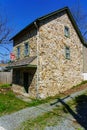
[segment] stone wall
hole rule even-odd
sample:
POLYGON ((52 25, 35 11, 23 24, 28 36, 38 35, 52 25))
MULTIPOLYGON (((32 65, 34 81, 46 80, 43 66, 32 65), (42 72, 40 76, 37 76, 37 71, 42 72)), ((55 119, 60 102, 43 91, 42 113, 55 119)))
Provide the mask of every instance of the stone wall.
MULTIPOLYGON (((16 69, 14 67, 13 70, 13 87, 12 85, 13 91, 16 91, 14 92, 19 93, 25 96, 37 97, 36 96, 36 89, 37 85, 36 78, 37 80, 36 68, 30 67, 21 67, 20 65, 20 67, 16 69), (27 72, 29 75, 29 79, 27 80, 30 80, 32 74, 32 80, 30 84, 29 85, 28 89, 29 89, 28 93, 26 93, 24 86, 24 79, 23 74, 27 72), (20 77, 17 76, 17 73, 15 72, 19 72, 20 70, 20 77), (19 78, 18 79, 19 83, 17 83, 15 82, 17 77, 19 78)), ((16 57, 15 61, 17 60, 21 61, 19 60, 26 58, 24 54, 24 47, 25 47, 24 45, 27 41, 29 45, 29 55, 27 57, 37 56, 37 38, 36 40, 37 36, 37 31, 34 27, 32 30, 27 30, 27 31, 23 33, 23 36, 21 33, 21 36, 15 38, 14 41, 14 53, 16 57), (17 47, 20 47, 20 57, 18 60, 17 57, 17 47)), ((37 65, 37 59, 33 60, 35 61, 32 61, 31 65, 37 65)))
POLYGON ((85 45, 83 48, 83 53, 84 63, 84 67, 83 72, 86 73, 87 73, 87 47, 85 45))
POLYGON ((37 83, 36 80, 37 79, 36 76, 37 76, 36 73, 36 68, 18 68, 20 69, 16 68, 18 69, 13 69, 13 86, 12 84, 13 91, 19 94, 23 94, 22 95, 30 97, 34 97, 35 98, 37 93, 36 90, 37 83), (25 88, 24 87, 24 73, 28 73, 29 76, 28 83, 29 81, 28 85, 29 83, 28 89, 28 93, 27 93, 25 88), (17 73, 20 73, 20 75, 18 79, 18 82, 17 80, 16 82, 17 76, 18 78, 17 73))
POLYGON ((21 36, 14 40, 15 44, 14 49, 15 56, 16 54, 17 46, 20 46, 21 48, 21 55, 20 59, 23 59, 24 57, 24 44, 25 42, 29 42, 30 49, 30 53, 29 56, 36 56, 38 51, 38 56, 37 62, 38 60, 37 70, 34 76, 32 84, 30 87, 30 91, 29 95, 35 97, 38 91, 38 96, 41 98, 45 98, 48 96, 53 96, 64 91, 81 82, 83 79, 82 75, 83 71, 83 46, 66 12, 65 12, 58 14, 51 17, 47 18, 40 23, 40 26, 38 34, 37 33, 36 29, 32 29, 32 31, 29 31, 23 34, 25 35, 21 36), (70 47, 70 59, 66 59, 65 54, 65 48, 66 46, 70 47), (64 34, 64 28, 65 26, 69 27, 70 33, 70 37, 66 37, 64 34), (38 46, 37 48, 37 44, 38 42, 38 46), (38 79, 38 83, 37 81, 38 79))
POLYGON ((14 50, 13 50, 16 57, 15 61, 16 59, 17 61, 17 47, 20 47, 20 59, 21 59, 25 58, 24 51, 24 46, 27 41, 29 45, 29 55, 27 55, 31 57, 32 56, 36 56, 37 52, 37 44, 36 40, 37 34, 36 29, 33 28, 33 29, 29 31, 29 30, 26 32, 21 36, 15 39, 14 40, 14 50))
POLYGON ((39 33, 39 42, 38 46, 39 54, 39 64, 38 68, 39 78, 39 83, 38 81, 39 86, 38 89, 39 97, 44 98, 45 98, 48 96, 53 96, 61 92, 63 92, 66 90, 79 83, 83 80, 82 74, 83 70, 83 46, 72 24, 67 14, 64 12, 49 18, 42 21, 40 26, 39 33), (66 59, 65 56, 65 46, 69 46, 70 48, 70 60, 66 59), (69 38, 64 36, 64 26, 68 26, 70 30, 70 36, 69 38))

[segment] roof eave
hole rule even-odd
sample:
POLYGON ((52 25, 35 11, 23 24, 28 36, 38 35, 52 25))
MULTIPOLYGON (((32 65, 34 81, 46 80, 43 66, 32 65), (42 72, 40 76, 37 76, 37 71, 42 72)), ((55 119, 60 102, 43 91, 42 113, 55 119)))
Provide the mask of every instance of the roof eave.
POLYGON ((69 16, 70 19, 78 35, 80 39, 83 44, 83 45, 87 46, 84 41, 83 37, 80 30, 77 25, 76 21, 75 21, 69 8, 67 7, 65 7, 56 11, 46 15, 35 20, 30 24, 23 29, 19 32, 13 37, 9 40, 11 40, 15 39, 18 35, 20 35, 23 31, 32 26, 36 26, 34 24, 36 21, 37 23, 47 18, 52 16, 53 15, 54 15, 63 11, 66 11, 69 16))
POLYGON ((19 35, 25 30, 31 26, 33 26, 35 21, 37 20, 34 21, 28 25, 20 31, 9 40, 10 41, 14 39, 19 35))
POLYGON ((10 66, 6 67, 11 69, 14 68, 16 69, 17 68, 37 68, 37 65, 33 65, 29 64, 30 65, 24 65, 14 66, 10 66))
POLYGON ((66 9, 68 10, 66 10, 68 14, 73 25, 81 41, 85 46, 85 41, 84 40, 81 32, 80 29, 79 29, 77 24, 73 17, 71 12, 69 8, 66 9))
POLYGON ((46 15, 39 18, 38 18, 28 25, 20 31, 9 40, 10 41, 14 39, 23 32, 23 31, 32 26, 35 26, 35 24, 33 23, 38 22, 51 16, 55 14, 65 10, 69 8, 67 7, 65 7, 56 11, 46 15))

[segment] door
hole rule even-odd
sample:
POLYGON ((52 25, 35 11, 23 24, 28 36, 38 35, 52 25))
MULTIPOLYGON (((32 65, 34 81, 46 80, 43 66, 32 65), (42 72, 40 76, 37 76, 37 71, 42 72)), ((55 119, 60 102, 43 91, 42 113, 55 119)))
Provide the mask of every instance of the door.
POLYGON ((26 92, 28 93, 29 83, 29 75, 26 71, 23 75, 24 77, 24 87, 26 92))

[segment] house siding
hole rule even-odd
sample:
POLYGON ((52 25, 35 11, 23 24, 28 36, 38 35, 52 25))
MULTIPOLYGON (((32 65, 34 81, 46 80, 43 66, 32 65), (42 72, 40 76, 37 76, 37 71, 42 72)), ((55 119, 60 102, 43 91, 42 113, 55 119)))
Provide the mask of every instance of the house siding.
POLYGON ((72 24, 68 16, 65 12, 56 15, 42 21, 40 25, 41 26, 39 30, 39 42, 38 46, 39 54, 39 64, 38 68, 39 78, 39 86, 38 91, 39 97, 44 98, 48 96, 53 96, 64 91, 81 82, 83 79, 82 75, 83 71, 83 46, 72 24), (66 59, 65 56, 65 46, 71 47, 70 48, 70 60, 66 59), (69 27, 70 33, 70 37, 68 38, 64 36, 64 26, 65 26, 69 27))

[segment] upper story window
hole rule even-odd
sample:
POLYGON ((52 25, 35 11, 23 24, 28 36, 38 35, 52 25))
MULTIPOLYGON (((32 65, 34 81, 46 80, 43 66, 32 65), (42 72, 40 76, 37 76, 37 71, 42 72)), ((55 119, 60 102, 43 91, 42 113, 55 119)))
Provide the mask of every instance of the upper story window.
POLYGON ((66 45, 65 50, 65 55, 66 59, 70 59, 70 47, 67 47, 66 45))
POLYGON ((25 56, 29 55, 29 44, 27 43, 23 44, 25 45, 24 50, 24 54, 25 56))
POLYGON ((20 58, 20 47, 17 47, 17 58, 20 58))
POLYGON ((66 37, 70 37, 70 32, 69 27, 65 26, 64 30, 64 34, 66 37))

